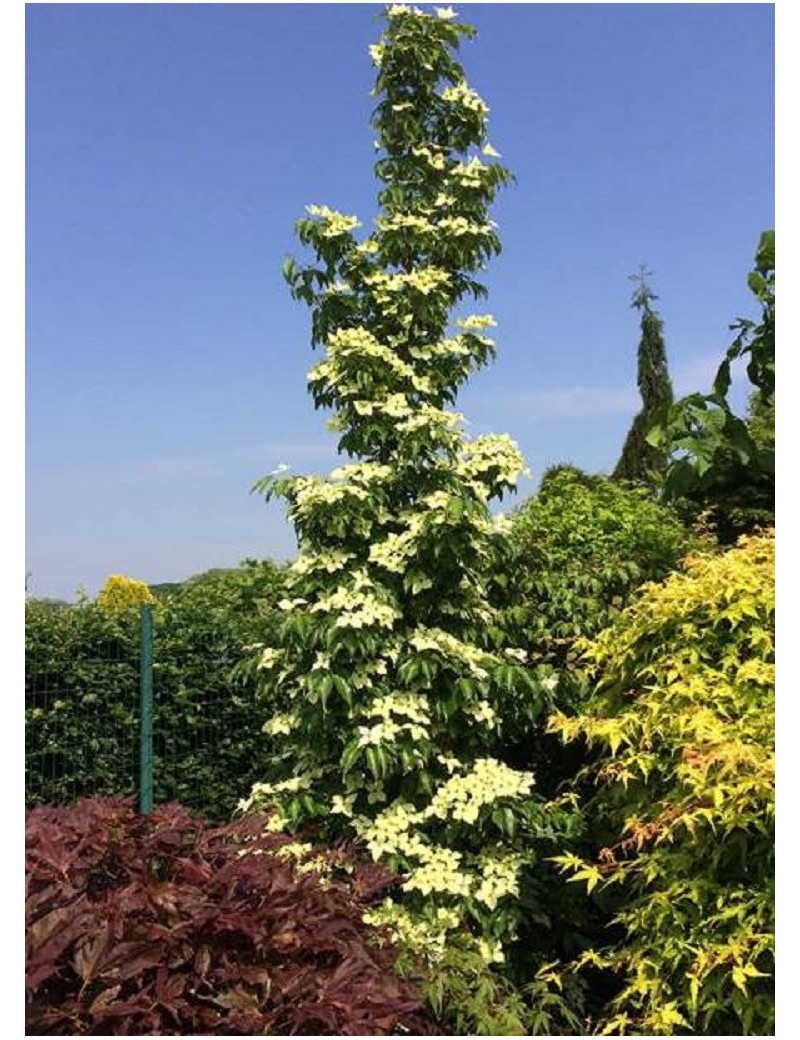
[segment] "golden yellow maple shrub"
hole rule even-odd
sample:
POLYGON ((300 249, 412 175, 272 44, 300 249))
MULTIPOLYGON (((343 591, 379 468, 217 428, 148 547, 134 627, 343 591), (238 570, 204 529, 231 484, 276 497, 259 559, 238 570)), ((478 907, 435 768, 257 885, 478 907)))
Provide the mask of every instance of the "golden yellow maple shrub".
POLYGON ((599 787, 597 808, 616 835, 591 863, 572 854, 558 857, 561 868, 592 891, 619 884, 617 919, 627 938, 613 949, 585 954, 582 960, 619 972, 623 984, 599 1030, 606 1035, 670 1035, 675 1034, 768 1035, 774 1031, 774 770, 775 766, 774 683, 774 532, 744 538, 725 554, 687 557, 684 570, 660 585, 646 585, 634 605, 584 649, 598 683, 584 713, 576 717, 554 716, 550 726, 566 740, 584 738, 600 752, 589 770, 599 787))

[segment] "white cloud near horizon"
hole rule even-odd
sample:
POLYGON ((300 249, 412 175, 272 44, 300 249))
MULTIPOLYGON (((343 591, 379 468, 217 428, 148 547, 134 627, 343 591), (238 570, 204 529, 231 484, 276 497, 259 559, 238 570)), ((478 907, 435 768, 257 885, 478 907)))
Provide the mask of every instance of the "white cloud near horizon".
MULTIPOLYGON (((629 386, 601 386, 577 384, 546 389, 501 391, 478 399, 479 403, 495 409, 530 412, 541 418, 556 419, 585 419, 613 415, 633 416, 642 403, 635 381, 629 386)), ((718 355, 697 355, 674 366, 671 377, 676 398, 695 392, 709 393, 721 359, 718 355)), ((740 389, 746 382, 746 372, 742 364, 732 366, 732 385, 740 389)))
MULTIPOLYGON (((296 471, 315 464, 320 468, 332 468, 339 462, 333 437, 327 439, 269 442, 223 446, 196 456, 181 456, 132 460, 113 468, 63 470, 37 478, 44 483, 99 484, 116 487, 217 478, 239 465, 252 464, 254 480, 283 464, 296 471)), ((528 413, 544 419, 583 420, 611 416, 633 416, 641 405, 636 384, 625 386, 604 386, 578 384, 538 389, 499 391, 474 397, 470 410, 477 405, 486 418, 489 412, 494 422, 496 413, 528 413)), ((671 374, 676 397, 695 391, 709 392, 720 360, 719 355, 696 355, 674 366, 671 374)), ((735 365, 732 371, 734 396, 739 398, 747 380, 743 365, 735 365)))
POLYGON ((335 466, 336 448, 334 441, 314 441, 282 442, 230 446, 196 456, 155 458, 131 461, 109 470, 98 469, 62 470, 47 476, 47 482, 53 479, 77 482, 84 480, 118 486, 142 483, 157 483, 163 481, 177 481, 220 476, 237 463, 258 462, 256 477, 283 464, 293 468, 297 465, 318 462, 335 466))

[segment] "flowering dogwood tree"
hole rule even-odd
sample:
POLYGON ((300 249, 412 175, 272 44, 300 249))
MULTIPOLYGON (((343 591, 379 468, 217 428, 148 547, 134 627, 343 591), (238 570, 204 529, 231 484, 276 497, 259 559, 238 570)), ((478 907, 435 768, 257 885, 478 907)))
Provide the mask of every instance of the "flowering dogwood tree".
POLYGON ((497 615, 487 603, 487 579, 504 548, 505 530, 490 514, 488 502, 513 488, 526 463, 505 434, 466 438, 461 414, 451 409, 459 387, 495 354, 490 314, 449 317, 461 300, 486 295, 476 276, 501 246, 487 207, 510 177, 487 138, 487 106, 467 81, 454 55, 461 39, 475 34, 447 7, 431 13, 398 4, 387 9, 384 35, 369 51, 377 69, 375 127, 381 212, 371 233, 360 233, 359 219, 316 204, 298 224, 299 238, 316 256, 308 267, 287 260, 284 273, 294 295, 312 309, 312 343, 325 352, 307 376, 315 406, 331 409, 341 451, 353 459, 323 478, 275 473, 256 486, 286 500, 299 542, 279 644, 260 648, 256 667, 273 714, 265 728, 274 750, 264 783, 257 784, 242 807, 273 805, 275 829, 317 824, 326 838, 348 834, 405 876, 403 900, 387 903, 376 915, 412 944, 436 951, 449 931, 469 923, 486 960, 502 959, 502 941, 513 934, 520 869, 548 810, 532 795, 534 777, 498 760, 505 701, 541 692, 541 677, 526 667, 524 651, 505 646, 497 615))

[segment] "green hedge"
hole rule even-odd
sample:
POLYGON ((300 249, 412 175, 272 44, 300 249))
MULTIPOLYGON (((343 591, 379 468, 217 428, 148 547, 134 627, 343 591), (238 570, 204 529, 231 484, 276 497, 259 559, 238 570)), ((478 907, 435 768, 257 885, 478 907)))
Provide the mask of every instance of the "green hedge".
MULTIPOLYGON (((242 658, 243 647, 271 629, 274 605, 282 590, 282 571, 270 562, 248 563, 240 569, 214 572, 159 594, 155 612, 154 718, 155 800, 177 799, 213 818, 227 818, 259 773, 266 740, 261 728, 265 720, 252 683, 233 680, 232 671, 242 658)), ((66 608, 31 599, 26 604, 26 803, 63 803, 84 796, 134 793, 138 783, 139 612, 137 608, 112 616, 87 599, 66 608)))

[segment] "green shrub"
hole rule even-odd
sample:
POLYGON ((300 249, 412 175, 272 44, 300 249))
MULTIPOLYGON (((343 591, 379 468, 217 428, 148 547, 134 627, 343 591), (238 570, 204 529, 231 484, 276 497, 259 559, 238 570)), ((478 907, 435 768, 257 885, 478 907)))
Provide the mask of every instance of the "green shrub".
POLYGON ((529 650, 533 659, 561 667, 575 662, 572 650, 576 639, 595 636, 629 601, 636 588, 645 582, 663 579, 699 541, 670 509, 656 502, 648 489, 622 486, 605 477, 585 474, 575 467, 567 465, 552 468, 544 474, 539 491, 511 514, 511 554, 501 571, 501 585, 494 588, 495 599, 504 605, 504 625, 517 644, 529 650))
POLYGON ((558 858, 564 870, 610 897, 618 885, 616 920, 627 936, 618 947, 586 955, 582 961, 615 970, 623 981, 603 1024, 603 1033, 661 1035, 689 1032, 710 1035, 771 1035, 774 1030, 773 966, 774 941, 774 538, 767 535, 745 539, 723 555, 687 559, 686 571, 642 590, 632 606, 585 651, 599 678, 596 691, 580 715, 554 717, 550 726, 568 740, 585 739, 599 754, 588 773, 601 786, 593 810, 608 830, 608 842, 593 862, 569 854, 558 858))
POLYGON ((132 793, 134 786, 134 743, 137 727, 139 677, 138 658, 139 629, 136 610, 108 613, 84 598, 78 605, 56 609, 38 600, 25 601, 26 670, 25 689, 26 741, 26 803, 30 805, 45 802, 62 803, 83 795, 132 793))
MULTIPOLYGON (((195 579, 160 596, 155 607, 154 730, 156 801, 175 798, 215 819, 229 817, 241 795, 241 784, 257 777, 265 741, 253 720, 263 720, 252 683, 234 682, 231 674, 244 649, 268 631, 282 587, 282 572, 271 563, 250 563, 242 568, 195 579)), ((58 611, 35 600, 26 603, 26 775, 28 804, 68 801, 79 796, 133 793, 138 763, 139 623, 136 609, 111 613, 86 600, 58 611)))

